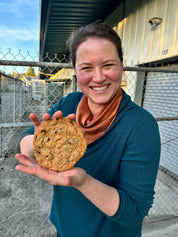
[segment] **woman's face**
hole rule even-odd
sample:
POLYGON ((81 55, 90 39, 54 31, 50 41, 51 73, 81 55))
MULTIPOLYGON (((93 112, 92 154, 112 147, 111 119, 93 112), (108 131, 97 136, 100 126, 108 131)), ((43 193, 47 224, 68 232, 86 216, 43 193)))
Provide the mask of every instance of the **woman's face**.
POLYGON ((102 106, 112 99, 118 90, 120 86, 122 77, 123 68, 123 64, 120 60, 117 51, 116 46, 110 41, 106 39, 102 38, 90 38, 78 46, 76 53, 76 65, 75 69, 79 87, 88 98, 88 104, 90 109, 93 114, 97 113, 102 106))

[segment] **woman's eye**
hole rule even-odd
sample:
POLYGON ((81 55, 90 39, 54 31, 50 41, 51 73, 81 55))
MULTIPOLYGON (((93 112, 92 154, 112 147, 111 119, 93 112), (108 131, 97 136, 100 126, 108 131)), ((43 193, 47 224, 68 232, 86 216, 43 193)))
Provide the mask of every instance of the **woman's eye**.
POLYGON ((92 68, 88 66, 87 67, 83 67, 82 70, 91 70, 92 68))
POLYGON ((114 65, 112 64, 108 64, 104 65, 104 67, 110 67, 114 65))

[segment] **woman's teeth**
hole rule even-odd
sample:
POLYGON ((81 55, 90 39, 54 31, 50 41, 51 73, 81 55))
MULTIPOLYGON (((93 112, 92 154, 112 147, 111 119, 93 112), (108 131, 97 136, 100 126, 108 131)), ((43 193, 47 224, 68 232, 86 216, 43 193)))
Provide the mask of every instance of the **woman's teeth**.
POLYGON ((93 90, 98 91, 104 90, 109 86, 105 85, 107 86, 97 87, 92 87, 93 90))

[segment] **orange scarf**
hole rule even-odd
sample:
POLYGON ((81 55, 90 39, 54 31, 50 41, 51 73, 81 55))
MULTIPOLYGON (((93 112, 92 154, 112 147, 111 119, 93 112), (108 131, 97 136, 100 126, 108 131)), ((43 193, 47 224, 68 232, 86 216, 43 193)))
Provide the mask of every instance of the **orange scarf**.
POLYGON ((119 88, 118 92, 116 94, 113 98, 113 99, 103 106, 101 110, 96 114, 94 116, 92 115, 88 106, 88 98, 84 95, 78 106, 76 113, 76 121, 80 126, 84 132, 87 139, 88 144, 92 143, 93 142, 103 135, 106 131, 111 125, 116 117, 117 113, 122 97, 122 90, 119 88))

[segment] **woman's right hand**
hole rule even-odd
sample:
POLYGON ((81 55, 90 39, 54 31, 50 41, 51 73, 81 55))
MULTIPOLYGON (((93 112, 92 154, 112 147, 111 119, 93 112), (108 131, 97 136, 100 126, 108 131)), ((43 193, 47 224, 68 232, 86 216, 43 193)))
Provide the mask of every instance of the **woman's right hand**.
MULTIPOLYGON (((33 145, 33 136, 35 135, 28 135, 21 139, 20 146, 21 154, 23 154, 29 157, 34 158, 33 145)), ((29 116, 34 125, 34 131, 36 132, 39 127, 43 121, 49 120, 50 119, 50 115, 47 113, 46 112, 43 116, 43 120, 41 121, 37 115, 33 113, 31 113, 30 116, 29 116)), ((62 111, 58 111, 54 113, 53 118, 59 118, 63 116, 63 115, 62 111)), ((75 119, 75 114, 71 114, 67 116, 67 117, 73 120, 75 119)))

